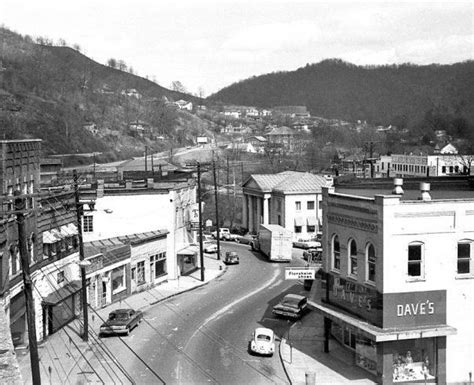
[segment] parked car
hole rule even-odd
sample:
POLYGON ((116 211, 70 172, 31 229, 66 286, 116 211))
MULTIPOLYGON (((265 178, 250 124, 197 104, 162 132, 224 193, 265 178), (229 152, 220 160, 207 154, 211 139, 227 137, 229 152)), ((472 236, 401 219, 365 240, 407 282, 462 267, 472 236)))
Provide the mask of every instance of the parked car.
POLYGON ((235 264, 239 264, 239 258, 236 252, 232 251, 227 251, 223 260, 224 264, 228 265, 235 264))
MULTIPOLYGON (((229 241, 233 241, 240 237, 238 234, 231 233, 229 229, 230 228, 220 228, 219 231, 219 239, 222 240, 229 241)), ((216 239, 217 239, 217 231, 213 231, 215 232, 212 232, 212 236, 216 239)))
POLYGON ((307 310, 307 298, 304 296, 293 294, 286 294, 278 304, 273 307, 272 313, 278 316, 285 317, 293 319, 298 319, 302 317, 307 310))
POLYGON ((243 244, 249 244, 254 240, 256 236, 254 235, 249 234, 245 234, 245 235, 235 237, 235 242, 243 244))
POLYGON ((213 241, 203 241, 203 251, 206 253, 215 253, 218 251, 217 248, 217 244, 213 241))
POLYGON ((126 309, 118 309, 111 312, 107 320, 100 326, 100 330, 99 335, 122 334, 129 335, 132 329, 136 327, 143 319, 143 314, 140 310, 126 309))
POLYGON ((271 329, 265 328, 256 328, 252 335, 249 345, 250 352, 255 354, 266 355, 272 356, 275 351, 275 340, 274 333, 271 329))
POLYGON ((301 248, 305 249, 322 247, 321 246, 321 242, 317 240, 315 239, 317 238, 313 238, 311 239, 297 239, 299 240, 293 242, 293 247, 301 248))
POLYGON ((303 252, 303 259, 311 263, 320 263, 322 260, 322 250, 321 246, 316 248, 312 248, 308 249, 303 252))

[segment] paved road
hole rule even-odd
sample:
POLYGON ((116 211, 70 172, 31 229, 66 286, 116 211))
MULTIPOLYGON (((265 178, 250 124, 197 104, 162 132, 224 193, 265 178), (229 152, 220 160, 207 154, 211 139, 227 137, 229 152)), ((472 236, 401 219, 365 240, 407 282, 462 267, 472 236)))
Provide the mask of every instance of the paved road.
MULTIPOLYGON (((284 268, 290 265, 270 263, 258 255, 253 254, 247 246, 223 242, 223 250, 236 250, 240 256, 240 264, 233 266, 220 278, 199 289, 180 295, 155 306, 145 313, 145 321, 128 337, 124 338, 130 346, 152 370, 147 369, 145 365, 127 352, 117 338, 108 338, 104 340, 113 352, 117 352, 119 359, 137 382, 143 384, 159 383, 159 378, 168 384, 283 384, 288 383, 278 353, 271 357, 251 356, 247 350, 250 336, 255 327, 263 326, 272 328, 278 337, 286 336, 290 323, 286 320, 274 318, 271 313, 272 306, 287 292, 304 292, 300 282, 284 280, 284 268)), ((304 263, 299 257, 295 257, 291 264, 300 266, 304 263)), ((300 251, 295 251, 296 255, 301 255, 300 251)))

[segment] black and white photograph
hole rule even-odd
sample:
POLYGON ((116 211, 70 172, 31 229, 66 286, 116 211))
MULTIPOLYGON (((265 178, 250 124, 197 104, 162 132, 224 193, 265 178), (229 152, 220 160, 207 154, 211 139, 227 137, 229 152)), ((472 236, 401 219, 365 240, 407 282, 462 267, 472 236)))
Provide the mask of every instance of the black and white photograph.
POLYGON ((134 0, 0 0, 0 385, 168 384, 173 385, 341 385, 474 384, 474 3, 470 0, 449 1, 405 0, 134 0))

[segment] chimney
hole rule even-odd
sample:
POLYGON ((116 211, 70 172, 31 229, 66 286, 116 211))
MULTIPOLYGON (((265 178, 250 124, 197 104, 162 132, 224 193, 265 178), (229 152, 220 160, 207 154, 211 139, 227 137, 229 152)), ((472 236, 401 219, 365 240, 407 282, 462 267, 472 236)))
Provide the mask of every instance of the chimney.
POLYGON ((420 184, 420 188, 421 196, 417 199, 425 201, 430 201, 431 199, 431 197, 429 193, 430 189, 430 183, 422 182, 420 184))
POLYGON ((404 193, 402 186, 403 186, 403 179, 401 178, 394 178, 393 181, 394 187, 392 191, 392 194, 397 195, 403 195, 404 193))

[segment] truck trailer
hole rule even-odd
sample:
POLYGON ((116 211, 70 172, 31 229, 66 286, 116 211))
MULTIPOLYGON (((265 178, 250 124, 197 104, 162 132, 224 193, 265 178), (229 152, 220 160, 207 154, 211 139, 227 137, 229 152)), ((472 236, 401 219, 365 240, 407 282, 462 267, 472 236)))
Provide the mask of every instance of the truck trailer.
POLYGON ((251 243, 252 250, 261 252, 263 254, 271 261, 276 261, 289 262, 292 258, 292 232, 279 225, 271 224, 260 224, 258 235, 251 243))

